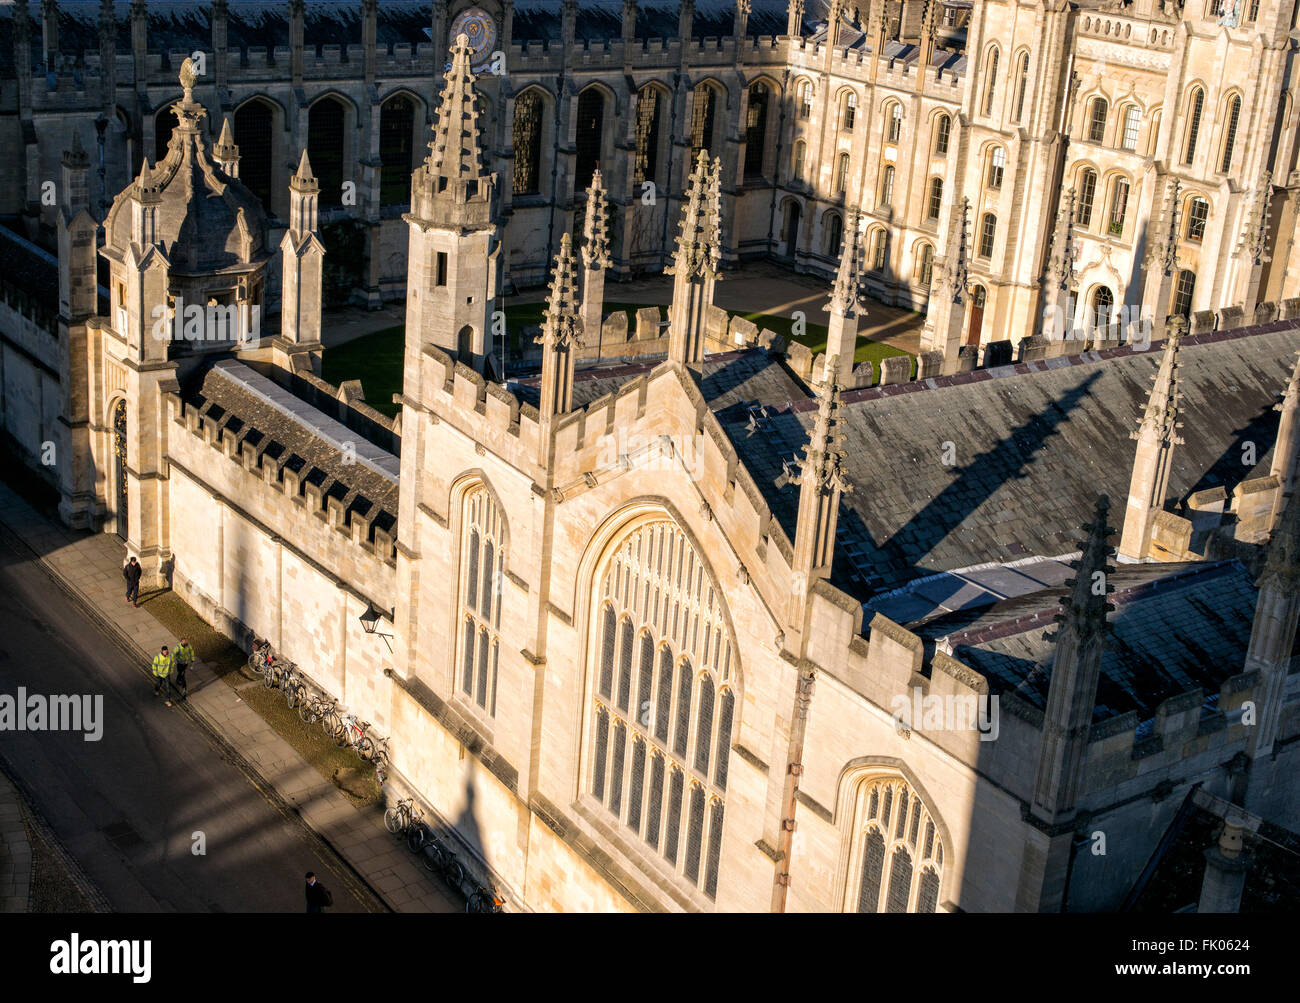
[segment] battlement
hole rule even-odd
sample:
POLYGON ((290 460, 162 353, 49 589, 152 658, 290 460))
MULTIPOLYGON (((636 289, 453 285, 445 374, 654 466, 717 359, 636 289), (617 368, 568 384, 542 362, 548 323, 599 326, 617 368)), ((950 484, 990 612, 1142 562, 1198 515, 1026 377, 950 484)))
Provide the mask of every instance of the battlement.
MULTIPOLYGON (((380 468, 367 454, 378 451, 354 447, 351 453, 325 458, 330 445, 325 440, 301 451, 286 441, 296 438, 286 430, 279 438, 269 428, 263 429, 213 400, 185 401, 176 396, 172 406, 174 423, 245 471, 251 480, 256 480, 288 498, 343 537, 386 564, 396 565, 396 475, 380 468), (384 498, 374 498, 382 490, 384 498)), ((331 422, 322 414, 322 424, 331 422)))
POLYGON ((436 347, 425 347, 421 360, 421 385, 429 396, 424 403, 440 418, 455 419, 458 414, 467 419, 462 427, 487 448, 512 461, 530 468, 535 461, 540 434, 539 416, 536 408, 521 401, 502 386, 487 380, 481 375, 436 347))

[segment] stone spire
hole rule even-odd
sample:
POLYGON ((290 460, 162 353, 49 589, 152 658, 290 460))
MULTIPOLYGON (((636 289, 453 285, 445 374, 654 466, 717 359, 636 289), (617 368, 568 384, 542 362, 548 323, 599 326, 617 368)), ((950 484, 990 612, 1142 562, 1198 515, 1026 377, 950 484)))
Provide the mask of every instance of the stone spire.
POLYGON ((543 319, 542 334, 535 340, 543 346, 540 414, 544 422, 572 410, 575 352, 581 344, 582 320, 578 309, 575 259, 570 235, 566 232, 562 236, 560 250, 556 258, 543 319))
POLYGON ((1274 511, 1280 513, 1288 495, 1294 494, 1300 485, 1300 354, 1298 354, 1291 378, 1281 400, 1275 408, 1280 414, 1278 433, 1274 448, 1270 474, 1278 479, 1279 485, 1274 511))
POLYGON ((1108 562, 1115 552, 1108 542, 1115 530, 1108 525, 1109 499, 1104 493, 1097 500, 1092 521, 1082 528, 1088 536, 1080 543, 1081 555, 1070 563, 1076 575, 1065 583, 1071 592, 1062 598, 1062 611, 1056 616, 1057 630, 1045 635, 1055 642, 1032 807, 1034 815, 1049 824, 1072 817, 1076 810, 1093 716, 1104 647, 1111 628, 1107 618, 1113 607, 1106 599, 1114 590, 1108 579, 1114 569, 1108 562))
POLYGON ((865 272, 865 251, 860 230, 861 214, 856 206, 849 211, 839 266, 828 306, 829 320, 826 354, 828 367, 832 358, 838 361, 839 371, 835 374, 837 382, 846 387, 851 381, 860 319, 867 315, 862 291, 865 272))
POLYGON ((928 351, 939 351, 944 355, 943 374, 955 373, 966 319, 965 305, 969 280, 969 229, 970 199, 963 197, 959 205, 954 205, 949 212, 947 242, 942 271, 935 289, 931 296, 921 347, 928 351))
POLYGON ((599 354, 602 318, 605 271, 611 263, 608 230, 608 200, 603 184, 601 172, 596 169, 589 188, 583 227, 581 323, 588 342, 595 345, 599 354))
POLYGON ((844 478, 842 465, 845 454, 843 444, 841 387, 836 376, 840 367, 837 359, 831 359, 819 388, 819 405, 817 417, 799 467, 799 506, 794 545, 791 619, 800 623, 808 590, 814 580, 828 578, 831 572, 839 505, 842 495, 853 490, 844 478))
POLYGON ((428 155, 412 177, 412 214, 442 224, 489 225, 492 217, 492 201, 496 184, 496 175, 485 170, 478 120, 477 94, 470 66, 470 50, 468 36, 460 34, 453 45, 451 66, 445 75, 428 155))
POLYGON ((222 171, 232 178, 239 178, 239 149, 234 141, 231 120, 227 114, 224 118, 218 141, 214 149, 214 157, 222 171))
POLYGON ((1179 268, 1178 255, 1180 216, 1181 183, 1178 178, 1172 178, 1167 187, 1164 208, 1158 220, 1153 216, 1149 255, 1145 261, 1146 282, 1142 302, 1153 305, 1153 340, 1163 337, 1167 311, 1171 302, 1174 281, 1179 268))
POLYGON ((1144 416, 1138 430, 1131 435, 1138 442, 1119 551, 1120 559, 1139 562, 1149 556, 1150 539, 1155 516, 1164 506, 1172 464, 1174 447, 1181 444, 1179 413, 1178 351, 1186 321, 1181 318, 1171 318, 1161 364, 1155 377, 1144 416))
POLYGON ((1240 300, 1245 311, 1247 323, 1253 323, 1258 301, 1264 265, 1271 261, 1268 243, 1272 205, 1272 172, 1265 170, 1251 192, 1250 208, 1237 248, 1238 259, 1248 266, 1241 270, 1240 300))
POLYGON ((1041 333, 1048 340, 1068 338, 1071 319, 1069 306, 1077 289, 1075 236, 1074 231, 1077 201, 1075 189, 1071 188, 1061 199, 1052 240, 1046 280, 1041 333))
POLYGON ((714 285, 720 276, 721 244, 720 158, 710 164, 706 151, 701 150, 688 182, 673 265, 664 272, 674 277, 673 299, 669 311, 669 358, 685 365, 697 365, 703 362, 707 313, 713 302, 714 285))
POLYGON ((318 370, 321 351, 324 246, 318 236, 318 214, 319 184, 312 171, 305 146, 297 169, 289 184, 289 226, 281 242, 282 284, 281 334, 273 343, 273 360, 280 368, 291 371, 299 364, 295 357, 306 351, 306 365, 318 370))

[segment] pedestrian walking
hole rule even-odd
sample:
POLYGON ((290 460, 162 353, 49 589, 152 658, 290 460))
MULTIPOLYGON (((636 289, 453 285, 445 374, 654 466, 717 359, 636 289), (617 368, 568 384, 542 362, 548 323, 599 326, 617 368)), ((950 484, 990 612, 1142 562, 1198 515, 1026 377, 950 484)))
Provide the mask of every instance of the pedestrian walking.
POLYGON ((314 872, 307 872, 305 892, 306 896, 306 913, 323 913, 327 907, 333 907, 333 897, 330 891, 316 879, 314 872))
POLYGON ((186 678, 186 673, 194 659, 194 652, 187 639, 182 637, 173 654, 175 666, 174 685, 182 702, 186 700, 188 688, 186 678))
POLYGON ((158 653, 153 658, 151 666, 153 676, 155 681, 154 690, 155 698, 160 692, 164 692, 166 706, 172 706, 171 693, 171 676, 174 666, 173 658, 167 646, 163 645, 158 653))
POLYGON ((123 569, 123 574, 126 581, 126 600, 138 609, 139 584, 142 574, 142 568, 135 556, 131 556, 123 569))

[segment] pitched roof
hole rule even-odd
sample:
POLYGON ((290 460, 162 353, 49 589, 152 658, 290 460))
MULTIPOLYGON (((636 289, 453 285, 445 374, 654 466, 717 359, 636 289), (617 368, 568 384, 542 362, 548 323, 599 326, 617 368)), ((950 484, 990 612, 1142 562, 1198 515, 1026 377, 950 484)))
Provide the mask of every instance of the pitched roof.
MULTIPOLYGON (((1129 436, 1141 419, 1161 353, 1158 344, 1144 352, 1118 351, 1049 361, 845 394, 846 476, 857 490, 844 501, 837 536, 836 584, 863 600, 922 576, 988 562, 1003 564, 1034 556, 1054 557, 1077 550, 1078 532, 1099 492, 1127 498, 1135 445, 1129 436)), ((1172 500, 1220 483, 1230 488, 1259 469, 1266 471, 1278 424, 1272 404, 1286 384, 1300 335, 1291 321, 1261 328, 1184 338, 1180 354, 1184 445, 1175 448, 1170 490, 1172 500), (1242 466, 1243 445, 1254 442, 1256 468, 1242 466)), ((739 414, 720 413, 724 428, 788 536, 794 538, 798 497, 795 485, 777 486, 786 462, 799 454, 814 420, 814 402, 809 400, 766 418, 758 435, 739 414)))
MULTIPOLYGON (((1243 670, 1258 593, 1246 568, 1237 561, 1175 565, 1120 565, 1107 579, 1116 589, 1109 621, 1113 632, 1104 651, 1093 721, 1098 722, 1135 710, 1141 723, 1152 720, 1156 708, 1164 699, 1200 688, 1208 699, 1216 698, 1223 681, 1243 670)), ((928 622, 916 632, 929 640, 947 645, 958 660, 985 675, 994 693, 1012 692, 1039 709, 1045 709, 1056 642, 1047 638, 1067 588, 1063 585, 1005 601, 974 615, 955 613, 928 622)))

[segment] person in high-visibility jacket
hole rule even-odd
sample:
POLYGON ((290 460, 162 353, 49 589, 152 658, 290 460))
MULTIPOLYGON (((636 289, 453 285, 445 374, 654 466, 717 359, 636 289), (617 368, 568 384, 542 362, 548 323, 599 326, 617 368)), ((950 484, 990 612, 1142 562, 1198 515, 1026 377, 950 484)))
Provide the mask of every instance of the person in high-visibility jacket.
POLYGON ((163 645, 158 653, 153 658, 151 667, 155 682, 154 691, 155 698, 160 692, 164 693, 166 706, 172 706, 171 695, 171 676, 174 666, 173 658, 167 646, 163 645))
POLYGON ((173 653, 175 673, 173 684, 181 701, 185 701, 187 697, 187 689, 186 673, 195 657, 194 652, 187 639, 183 637, 173 653))

